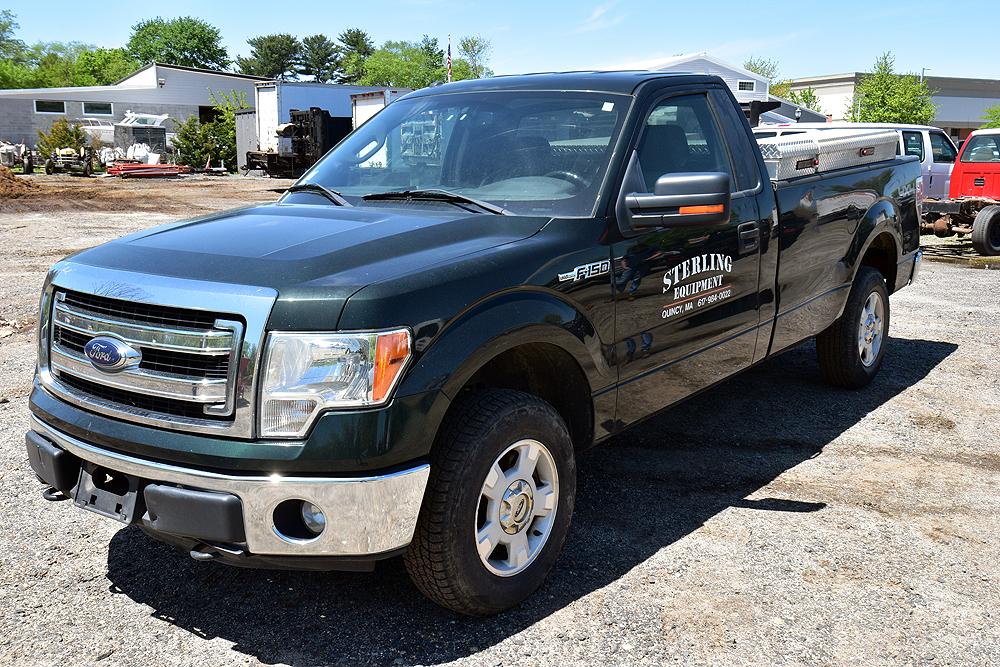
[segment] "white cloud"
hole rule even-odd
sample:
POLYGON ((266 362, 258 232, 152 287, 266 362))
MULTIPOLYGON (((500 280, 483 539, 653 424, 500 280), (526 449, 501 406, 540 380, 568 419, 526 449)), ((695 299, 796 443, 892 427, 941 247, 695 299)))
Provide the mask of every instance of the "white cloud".
POLYGON ((593 8, 594 9, 588 18, 576 28, 575 32, 588 32, 605 29, 621 23, 625 19, 625 14, 612 14, 610 11, 618 2, 609 2, 593 8))

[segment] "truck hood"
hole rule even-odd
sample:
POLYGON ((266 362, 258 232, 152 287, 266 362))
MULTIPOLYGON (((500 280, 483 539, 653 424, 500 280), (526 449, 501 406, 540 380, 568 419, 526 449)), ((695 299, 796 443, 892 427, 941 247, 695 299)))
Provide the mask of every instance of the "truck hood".
POLYGON ((272 318, 272 328, 287 329, 333 328, 347 297, 367 285, 531 236, 549 219, 469 213, 464 210, 415 205, 395 207, 346 207, 275 203, 234 210, 146 230, 74 255, 73 262, 146 274, 272 288, 280 294, 272 318))

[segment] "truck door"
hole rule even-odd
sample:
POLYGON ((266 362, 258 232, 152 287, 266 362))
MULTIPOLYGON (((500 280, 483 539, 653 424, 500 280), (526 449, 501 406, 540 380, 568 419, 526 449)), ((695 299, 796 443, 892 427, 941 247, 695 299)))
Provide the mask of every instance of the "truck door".
MULTIPOLYGON (((733 193, 730 220, 716 224, 649 229, 613 245, 612 294, 616 302, 615 358, 619 368, 618 422, 627 424, 695 392, 749 365, 753 358, 758 320, 759 233, 756 194, 761 190, 758 182, 752 191, 741 190, 747 179, 736 169, 727 146, 718 111, 708 93, 703 91, 669 94, 650 104, 635 144, 646 192, 650 192, 661 175, 694 172, 724 172, 730 175, 733 193)), ((742 138, 749 149, 749 137, 742 138)))
POLYGON ((903 154, 908 155, 917 156, 921 165, 921 174, 926 196, 931 197, 940 197, 945 195, 932 181, 930 167, 929 153, 925 144, 923 133, 918 130, 902 130, 903 154))
POLYGON ((957 155, 957 151, 949 137, 940 131, 928 131, 931 158, 930 167, 930 191, 927 196, 941 198, 948 198, 951 172, 957 155))

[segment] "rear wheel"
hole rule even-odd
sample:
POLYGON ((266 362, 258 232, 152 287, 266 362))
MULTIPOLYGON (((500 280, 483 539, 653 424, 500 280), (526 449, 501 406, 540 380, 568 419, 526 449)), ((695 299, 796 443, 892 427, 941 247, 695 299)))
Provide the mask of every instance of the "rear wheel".
POLYGON ((889 302, 887 289, 882 274, 872 267, 864 266, 858 271, 842 316, 817 336, 816 340, 819 363, 824 376, 831 384, 845 388, 858 389, 867 385, 879 371, 884 357, 889 325, 889 302))
POLYGON ((539 587, 557 558, 570 525, 575 495, 575 463, 572 443, 563 419, 549 404, 530 394, 509 390, 485 390, 466 395, 448 417, 432 457, 430 479, 415 534, 404 560, 408 571, 417 588, 435 603, 468 615, 491 615, 520 603, 539 587))
POLYGON ((993 256, 1000 255, 1000 205, 990 205, 980 210, 974 219, 972 237, 972 243, 975 250, 980 254, 986 256, 993 256))
POLYGON ((49 175, 53 174, 55 170, 54 162, 50 159, 45 161, 44 168, 45 174, 49 175))

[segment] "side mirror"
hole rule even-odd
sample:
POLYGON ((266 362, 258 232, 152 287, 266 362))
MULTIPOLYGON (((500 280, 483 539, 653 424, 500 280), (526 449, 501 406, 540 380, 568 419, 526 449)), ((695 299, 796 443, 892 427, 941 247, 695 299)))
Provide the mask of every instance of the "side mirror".
POLYGON ((656 182, 653 194, 643 193, 633 193, 626 195, 626 204, 633 227, 661 227, 712 224, 728 220, 730 215, 730 178, 728 174, 717 172, 692 172, 662 175, 656 182))
POLYGON ((660 177, 655 184, 653 194, 639 191, 645 189, 639 166, 637 152, 632 152, 616 207, 616 214, 622 233, 628 237, 650 228, 713 224, 729 221, 731 198, 729 174, 720 172, 698 172, 667 174, 660 177))

